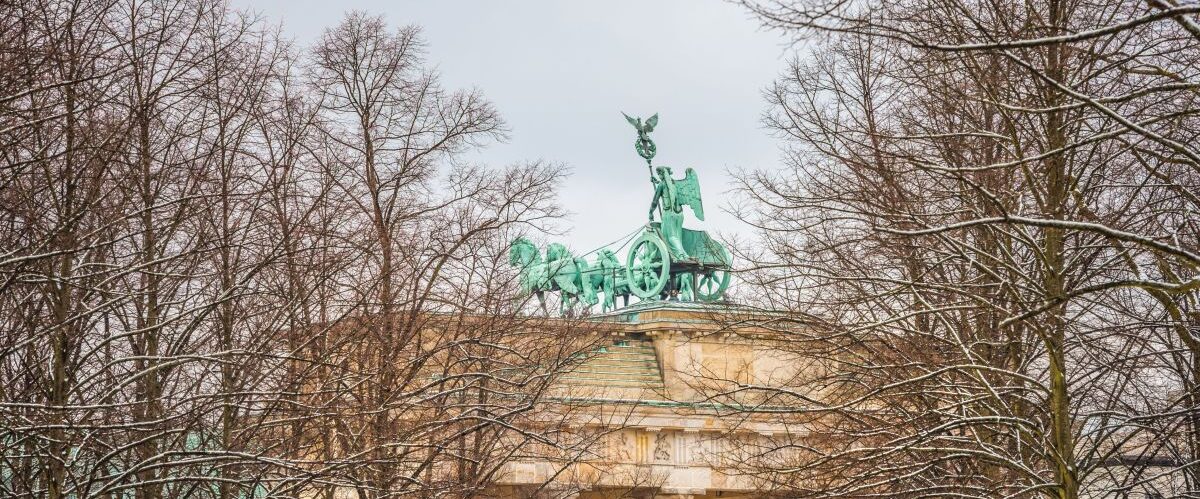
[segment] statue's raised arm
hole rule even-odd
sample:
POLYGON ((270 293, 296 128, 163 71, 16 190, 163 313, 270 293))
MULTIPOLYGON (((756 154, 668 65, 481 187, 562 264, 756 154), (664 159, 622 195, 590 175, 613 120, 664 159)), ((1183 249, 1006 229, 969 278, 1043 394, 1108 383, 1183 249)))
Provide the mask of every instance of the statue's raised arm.
POLYGON ((645 159, 650 172, 650 178, 654 191, 649 211, 649 219, 653 222, 656 210, 661 209, 663 214, 670 213, 681 214, 683 206, 690 206, 698 220, 704 221, 704 212, 697 175, 693 169, 688 168, 683 179, 673 179, 670 168, 662 166, 655 168, 652 164, 652 160, 656 153, 656 146, 649 136, 659 122, 657 113, 644 121, 622 113, 626 120, 634 127, 638 134, 635 144, 635 148, 639 155, 645 159))

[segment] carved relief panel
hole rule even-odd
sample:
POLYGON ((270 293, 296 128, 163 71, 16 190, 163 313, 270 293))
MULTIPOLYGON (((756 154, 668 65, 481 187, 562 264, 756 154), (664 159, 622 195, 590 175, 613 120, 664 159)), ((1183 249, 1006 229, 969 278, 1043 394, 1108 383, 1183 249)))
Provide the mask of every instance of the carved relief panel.
POLYGON ((608 447, 607 456, 611 461, 621 463, 630 463, 635 462, 636 456, 636 436, 633 430, 620 430, 608 434, 608 447))
POLYGON ((661 431, 652 433, 654 442, 653 451, 653 462, 658 463, 671 463, 673 453, 673 437, 676 432, 661 431))

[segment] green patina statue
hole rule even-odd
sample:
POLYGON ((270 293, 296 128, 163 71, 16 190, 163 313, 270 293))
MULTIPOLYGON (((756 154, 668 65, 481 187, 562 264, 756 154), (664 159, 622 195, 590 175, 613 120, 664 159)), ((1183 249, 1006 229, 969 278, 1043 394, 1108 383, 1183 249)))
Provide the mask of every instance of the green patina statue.
POLYGON ((596 251, 597 259, 589 264, 585 258, 575 258, 562 244, 554 243, 547 246, 544 260, 535 244, 524 238, 517 239, 510 248, 509 263, 520 268, 522 292, 536 294, 545 311, 545 291, 560 292, 560 308, 563 312, 577 306, 590 307, 600 302, 603 294, 602 311, 616 309, 616 297, 621 296, 626 306, 631 294, 643 300, 667 299, 689 301, 714 301, 722 299, 730 281, 731 259, 728 251, 704 231, 683 228, 684 206, 689 206, 698 221, 705 219, 698 177, 693 168, 687 168, 683 179, 675 179, 669 166, 653 166, 657 147, 648 135, 657 126, 658 118, 656 114, 644 121, 625 115, 626 120, 638 131, 635 150, 648 164, 653 191, 649 212, 649 220, 631 246, 623 266, 613 251, 606 248, 596 251))
POLYGON ((697 175, 693 169, 687 167, 684 179, 674 179, 670 167, 659 166, 654 169, 656 175, 651 180, 655 188, 649 212, 649 219, 653 223, 656 207, 659 211, 662 232, 673 254, 680 258, 687 255, 682 242, 683 206, 689 206, 698 220, 704 221, 704 213, 697 175))
POLYGON ((547 246, 544 260, 536 245, 524 237, 515 240, 509 248, 509 263, 521 269, 521 288, 524 293, 536 295, 542 308, 546 310, 545 291, 557 291, 561 292, 560 309, 564 311, 580 304, 589 307, 599 303, 599 295, 603 294, 602 310, 607 311, 616 308, 615 298, 622 295, 627 306, 629 294, 623 278, 624 270, 615 254, 610 249, 602 249, 597 252, 597 260, 590 265, 584 258, 574 258, 563 244, 553 243, 547 246))
POLYGON ((649 133, 653 131, 658 121, 658 115, 655 114, 646 120, 644 124, 640 118, 633 118, 624 113, 622 113, 628 122, 635 127, 638 133, 638 137, 635 143, 635 149, 639 155, 646 160, 649 165, 656 153, 656 147, 653 141, 649 137, 649 133))

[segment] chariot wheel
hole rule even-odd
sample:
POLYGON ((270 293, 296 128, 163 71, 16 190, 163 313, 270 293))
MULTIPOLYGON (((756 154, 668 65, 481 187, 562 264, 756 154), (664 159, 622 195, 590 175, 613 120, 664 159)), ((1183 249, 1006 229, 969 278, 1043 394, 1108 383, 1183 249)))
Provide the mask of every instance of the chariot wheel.
POLYGON ((670 258, 665 241, 655 233, 648 231, 641 236, 629 250, 626 269, 628 285, 632 293, 642 299, 648 299, 659 296, 669 280, 670 258))
POLYGON ((694 287, 694 295, 701 301, 715 301, 721 299, 730 282, 730 273, 725 270, 709 270, 704 272, 698 273, 694 287))

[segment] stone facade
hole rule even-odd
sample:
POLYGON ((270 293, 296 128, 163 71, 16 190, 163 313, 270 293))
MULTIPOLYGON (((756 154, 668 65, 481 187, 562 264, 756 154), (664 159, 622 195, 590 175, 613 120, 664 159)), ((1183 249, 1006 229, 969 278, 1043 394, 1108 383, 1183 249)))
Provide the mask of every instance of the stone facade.
POLYGON ((804 433, 802 429, 782 423, 737 416, 728 396, 717 403, 710 395, 724 391, 730 383, 770 383, 795 376, 797 367, 773 347, 769 332, 731 326, 734 308, 688 303, 656 302, 640 304, 597 319, 618 325, 606 332, 612 339, 559 381, 551 400, 574 411, 570 419, 580 434, 593 435, 592 453, 581 459, 526 459, 509 464, 496 486, 501 495, 596 498, 619 497, 760 497, 764 484, 730 466, 742 450, 771 435, 804 433))

